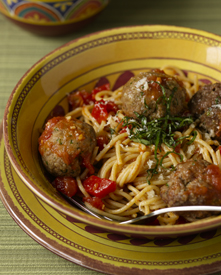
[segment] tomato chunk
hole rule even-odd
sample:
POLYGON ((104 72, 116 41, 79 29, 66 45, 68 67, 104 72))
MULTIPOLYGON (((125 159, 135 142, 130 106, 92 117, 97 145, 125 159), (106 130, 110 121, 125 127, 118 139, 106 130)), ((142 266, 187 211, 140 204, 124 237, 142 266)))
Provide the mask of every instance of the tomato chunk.
POLYGON ((83 99, 79 91, 72 93, 68 95, 68 101, 72 109, 73 110, 79 107, 83 106, 83 99))
POLYGON ((105 84, 97 87, 92 90, 92 99, 95 103, 96 100, 95 99, 96 94, 101 91, 108 90, 109 92, 110 88, 110 84, 108 83, 105 84))
POLYGON ((105 146, 106 145, 108 144, 110 140, 106 133, 103 133, 96 137, 98 148, 99 146, 99 151, 103 150, 105 146))
POLYGON ((89 105, 93 103, 92 94, 88 92, 83 90, 82 92, 81 90, 81 95, 83 99, 84 105, 89 105))
POLYGON ((211 164, 207 166, 207 171, 205 176, 207 177, 208 183, 209 181, 211 185, 219 192, 221 192, 221 172, 218 166, 213 164, 211 164))
POLYGON ((116 113, 118 110, 118 108, 116 104, 112 101, 106 101, 106 107, 108 112, 112 112, 116 113))
POLYGON ((66 196, 71 197, 73 196, 77 193, 78 189, 78 187, 75 179, 71 177, 58 177, 54 180, 53 185, 57 190, 63 194, 68 195, 66 196))
POLYGON ((98 122, 99 123, 103 122, 101 121, 106 121, 109 113, 112 112, 116 113, 118 109, 117 105, 112 101, 104 101, 103 99, 99 101, 96 101, 91 114, 98 122))
POLYGON ((79 107, 81 107, 85 105, 89 105, 93 103, 92 96, 92 94, 84 90, 80 91, 77 91, 72 93, 68 95, 68 101, 72 109, 73 110, 79 107))
POLYGON ((97 120, 98 123, 101 123, 102 121, 106 121, 107 117, 108 117, 108 113, 105 105, 103 100, 99 101, 96 101, 91 113, 93 117, 97 120))
POLYGON ((54 117, 52 118, 46 123, 44 132, 42 134, 39 138, 38 140, 39 146, 39 151, 42 156, 44 152, 45 151, 41 151, 45 149, 39 144, 45 143, 51 136, 55 126, 60 120, 62 120, 63 117, 54 117))
POLYGON ((90 174, 94 174, 94 170, 95 171, 93 166, 90 161, 91 155, 88 155, 84 157, 83 156, 82 165, 88 169, 90 174))
POLYGON ((95 95, 99 92, 105 90, 110 90, 110 84, 108 83, 103 85, 102 85, 93 89, 92 92, 88 92, 84 90, 78 91, 73 92, 68 95, 68 101, 72 109, 73 110, 77 108, 77 107, 81 107, 85 105, 89 105, 94 103, 95 101, 95 95))
POLYGON ((84 197, 83 200, 84 202, 88 202, 90 204, 94 207, 101 210, 104 210, 105 206, 101 199, 97 197, 84 197))
MULTIPOLYGON (((132 125, 126 125, 128 126, 124 126, 119 132, 119 134, 125 133, 129 131, 127 130, 132 128, 132 125)), ((123 122, 119 123, 122 124, 122 123, 123 122)))
POLYGON ((83 185, 86 191, 91 195, 99 198, 103 198, 110 193, 115 191, 116 189, 116 182, 108 179, 102 178, 92 175, 83 182, 83 185))

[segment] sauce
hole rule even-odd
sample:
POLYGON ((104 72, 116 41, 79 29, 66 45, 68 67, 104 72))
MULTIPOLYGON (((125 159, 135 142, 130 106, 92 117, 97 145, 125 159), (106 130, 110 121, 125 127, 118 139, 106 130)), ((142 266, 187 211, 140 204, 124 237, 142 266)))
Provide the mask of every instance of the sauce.
POLYGON ((73 160, 79 155, 81 151, 78 147, 78 143, 85 139, 84 132, 76 125, 75 121, 66 119, 65 117, 54 117, 46 123, 45 129, 43 133, 39 139, 39 151, 42 156, 46 150, 50 149, 51 152, 56 154, 63 159, 64 163, 68 165, 72 163, 73 160), (53 137, 51 136, 53 132, 53 137))

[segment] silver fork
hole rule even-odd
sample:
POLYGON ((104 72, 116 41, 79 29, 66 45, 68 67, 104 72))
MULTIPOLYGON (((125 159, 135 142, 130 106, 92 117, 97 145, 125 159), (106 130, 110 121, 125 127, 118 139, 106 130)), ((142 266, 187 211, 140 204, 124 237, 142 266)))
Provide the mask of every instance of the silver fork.
POLYGON ((172 207, 164 208, 157 210, 154 211, 147 215, 139 216, 139 217, 123 221, 118 221, 114 219, 94 213, 94 212, 87 208, 81 200, 77 198, 71 198, 64 195, 65 199, 67 200, 78 207, 85 212, 97 218, 112 221, 118 222, 120 224, 131 224, 144 220, 163 214, 171 212, 177 212, 196 211, 210 211, 221 212, 221 206, 208 206, 204 205, 188 206, 184 206, 172 207))
POLYGON ((61 194, 68 202, 69 200, 69 203, 76 205, 76 206, 85 212, 99 219, 103 219, 111 221, 118 221, 113 219, 112 219, 108 217, 101 215, 98 214, 92 211, 85 206, 83 202, 80 198, 76 197, 75 198, 69 197, 63 194, 61 194))

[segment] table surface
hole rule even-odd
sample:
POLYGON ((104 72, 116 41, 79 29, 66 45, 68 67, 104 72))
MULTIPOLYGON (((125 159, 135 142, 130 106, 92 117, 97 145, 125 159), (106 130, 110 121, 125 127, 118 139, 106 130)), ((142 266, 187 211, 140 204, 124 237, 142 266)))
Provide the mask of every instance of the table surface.
MULTIPOLYGON (((42 57, 58 47, 71 40, 93 32, 110 28, 132 25, 160 24, 169 25, 175 25, 200 29, 221 35, 221 0, 190 0, 182 1, 172 0, 168 1, 162 0, 153 1, 141 0, 136 1, 130 0, 112 0, 108 7, 88 26, 77 32, 61 37, 45 37, 37 36, 24 30, 13 24, 0 14, 0 119, 2 120, 4 111, 8 98, 17 82, 30 67, 42 57)), ((77 265, 57 256, 37 243, 24 232, 14 221, 8 213, 0 201, 0 274, 42 274, 73 274, 94 275, 102 273, 93 271, 77 265)))

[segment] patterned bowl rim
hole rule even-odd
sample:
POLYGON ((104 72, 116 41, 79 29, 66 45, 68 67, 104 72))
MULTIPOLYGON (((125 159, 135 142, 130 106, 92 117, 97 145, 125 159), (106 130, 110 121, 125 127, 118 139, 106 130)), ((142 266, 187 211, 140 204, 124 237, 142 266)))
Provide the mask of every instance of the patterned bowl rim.
MULTIPOLYGON (((10 19, 23 23, 31 25, 42 26, 58 26, 72 24, 85 21, 92 17, 96 16, 98 14, 105 9, 108 4, 110 0, 106 0, 108 1, 97 9, 91 14, 82 18, 75 18, 62 21, 51 22, 41 21, 35 21, 30 19, 22 18, 18 16, 11 14, 8 10, 4 9, 1 8, 1 4, 0 7, 0 13, 2 13, 2 14, 10 19)), ((35 1, 33 0, 33 2, 45 2, 43 1, 35 1)), ((62 1, 57 1, 60 2, 64 2, 62 1)), ((26 0, 25 2, 27 2, 26 0)), ((30 0, 29 2, 31 2, 30 0)))
POLYGON ((99 34, 105 36, 106 33, 113 35, 116 31, 127 32, 151 31, 153 32, 168 31, 180 33, 189 33, 192 35, 203 35, 209 39, 216 39, 221 45, 221 36, 211 33, 191 28, 181 27, 169 25, 143 25, 139 26, 129 26, 109 29, 92 33, 71 41, 50 52, 33 65, 23 76, 18 82, 12 92, 8 100, 5 110, 3 121, 3 134, 6 150, 12 165, 24 183, 39 197, 48 204, 58 210, 74 218, 103 229, 126 234, 132 234, 142 236, 169 236, 190 234, 201 231, 205 231, 217 227, 221 225, 221 216, 210 219, 205 219, 201 221, 197 221, 193 223, 173 225, 174 226, 153 226, 131 225, 122 225, 117 223, 104 220, 99 220, 79 210, 73 208, 71 211, 61 204, 52 200, 47 194, 42 192, 29 178, 24 172, 17 161, 10 144, 8 132, 9 127, 7 122, 8 120, 8 111, 13 100, 14 94, 19 92, 19 87, 25 80, 35 67, 39 66, 46 58, 56 53, 60 53, 69 46, 74 44, 82 39, 92 39, 99 34))

